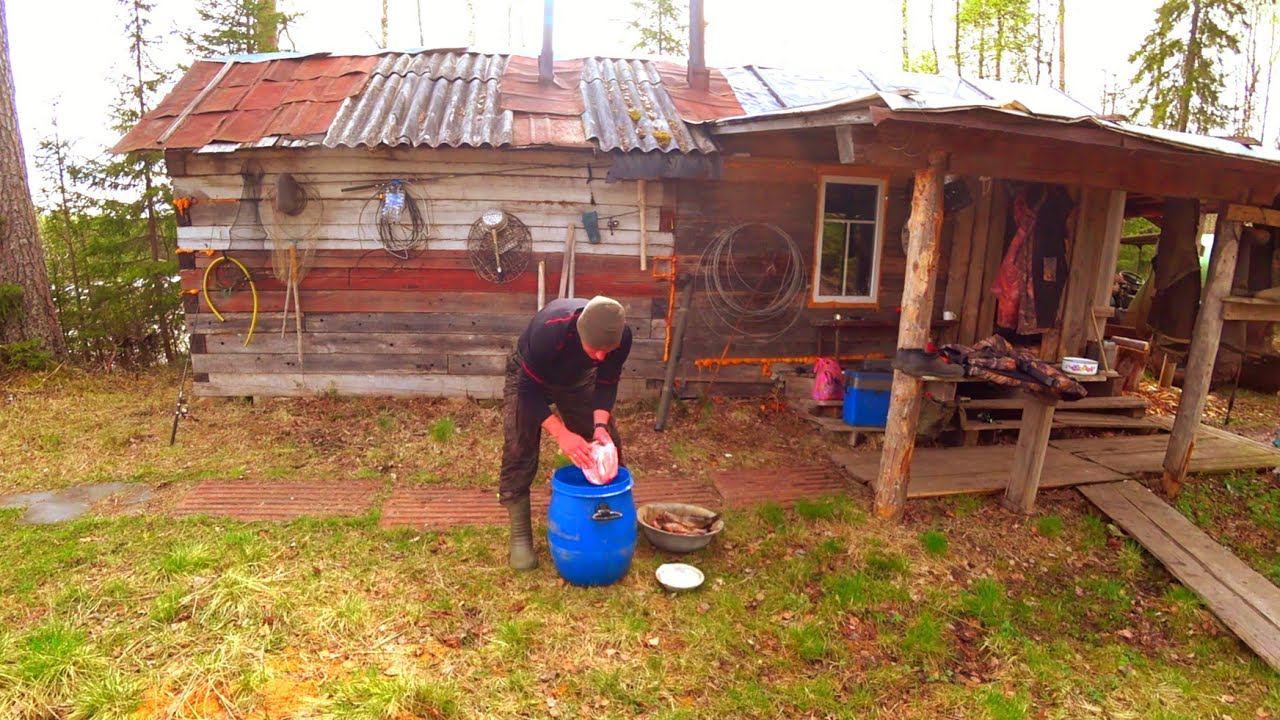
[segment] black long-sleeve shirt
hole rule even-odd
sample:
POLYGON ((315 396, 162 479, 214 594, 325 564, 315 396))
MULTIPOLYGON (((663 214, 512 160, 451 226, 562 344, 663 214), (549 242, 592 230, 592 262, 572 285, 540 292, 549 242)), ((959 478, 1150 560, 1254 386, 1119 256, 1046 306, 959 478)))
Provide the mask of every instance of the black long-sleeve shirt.
POLYGON ((582 383, 595 369, 594 408, 611 412, 616 401, 618 384, 633 341, 630 327, 624 327, 620 346, 607 354, 603 361, 596 363, 583 350, 577 327, 577 320, 588 301, 577 297, 550 301, 536 314, 520 337, 517 346, 517 354, 520 362, 519 393, 521 400, 540 413, 539 423, 552 413, 545 395, 548 388, 571 388, 582 383))

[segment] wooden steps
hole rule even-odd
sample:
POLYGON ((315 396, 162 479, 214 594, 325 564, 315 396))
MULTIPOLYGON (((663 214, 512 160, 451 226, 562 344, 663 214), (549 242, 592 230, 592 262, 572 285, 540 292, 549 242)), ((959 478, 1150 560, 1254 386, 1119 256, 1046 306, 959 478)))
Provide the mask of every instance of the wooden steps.
POLYGON ((801 417, 815 426, 821 433, 836 435, 849 435, 848 444, 855 447, 865 435, 883 434, 885 428, 878 426, 851 426, 844 422, 842 415, 843 401, 817 401, 805 399, 791 401, 791 406, 801 417))
POLYGON ((1079 491, 1159 560, 1173 576, 1200 596, 1208 607, 1229 629, 1273 668, 1280 672, 1280 589, 1213 540, 1180 513, 1135 481, 1120 482, 1080 487, 1079 491))

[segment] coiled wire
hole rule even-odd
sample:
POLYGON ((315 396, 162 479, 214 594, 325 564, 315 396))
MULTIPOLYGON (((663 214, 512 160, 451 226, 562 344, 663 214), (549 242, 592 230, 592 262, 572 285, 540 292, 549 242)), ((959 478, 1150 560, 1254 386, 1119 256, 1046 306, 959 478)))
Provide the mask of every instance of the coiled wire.
POLYGON ((700 313, 711 330, 724 337, 744 337, 764 341, 776 339, 792 328, 804 311, 805 261, 799 247, 789 234, 776 225, 758 222, 741 224, 719 231, 705 249, 700 259, 698 274, 710 312, 700 313), (744 231, 753 228, 763 229, 773 236, 765 247, 746 250, 739 247, 744 231))

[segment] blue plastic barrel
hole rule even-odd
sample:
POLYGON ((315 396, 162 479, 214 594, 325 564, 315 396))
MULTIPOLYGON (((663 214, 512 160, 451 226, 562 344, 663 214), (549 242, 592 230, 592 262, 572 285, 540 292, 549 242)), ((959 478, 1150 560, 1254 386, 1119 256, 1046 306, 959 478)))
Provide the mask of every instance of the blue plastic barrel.
POLYGON ((633 481, 628 469, 620 467, 616 478, 609 484, 598 486, 589 483, 582 470, 574 466, 567 466, 554 471, 551 482, 552 493, 548 513, 548 540, 554 565, 561 577, 571 584, 585 586, 609 585, 620 581, 629 571, 637 540, 637 521, 632 491, 633 481))

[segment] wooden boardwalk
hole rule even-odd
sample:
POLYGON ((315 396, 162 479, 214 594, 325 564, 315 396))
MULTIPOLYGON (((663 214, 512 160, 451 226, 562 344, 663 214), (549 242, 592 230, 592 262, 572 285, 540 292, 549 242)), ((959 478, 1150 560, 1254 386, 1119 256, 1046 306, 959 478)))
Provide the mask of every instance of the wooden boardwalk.
MULTIPOLYGON (((1071 453, 1081 458, 1127 475, 1161 472, 1170 435, 1162 433, 1154 435, 1090 438, 1050 441, 1050 448, 1071 453)), ((1280 465, 1280 450, 1219 429, 1201 425, 1198 431, 1189 469, 1194 473, 1215 472, 1276 467, 1280 465)), ((1167 427, 1168 421, 1163 418, 1155 421, 1167 427)))
POLYGON ((1135 480, 1116 483, 1082 486, 1078 490, 1157 558, 1178 580, 1197 593, 1216 616, 1273 668, 1280 671, 1280 589, 1213 540, 1175 509, 1166 504, 1135 480))

